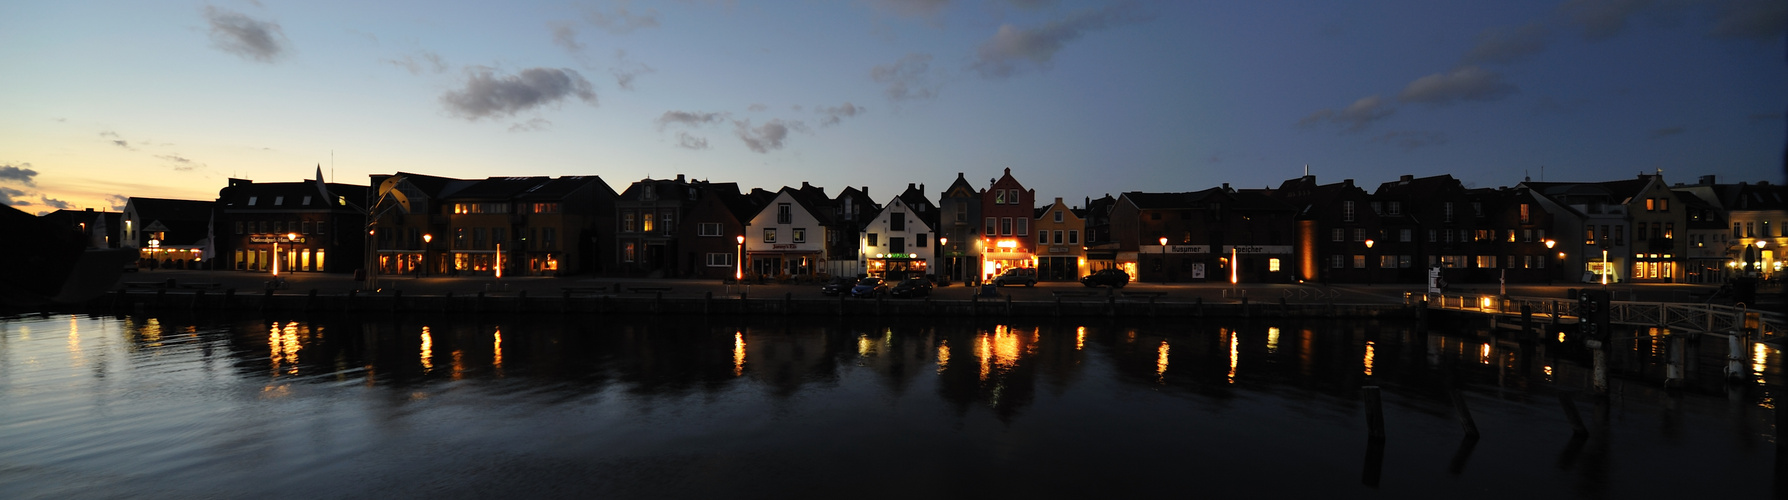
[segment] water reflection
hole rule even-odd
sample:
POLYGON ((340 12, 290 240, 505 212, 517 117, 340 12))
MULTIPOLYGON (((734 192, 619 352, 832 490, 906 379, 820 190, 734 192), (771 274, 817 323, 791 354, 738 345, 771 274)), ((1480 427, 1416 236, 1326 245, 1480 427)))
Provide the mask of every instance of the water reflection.
MULTIPOLYGON (((290 488, 325 471, 364 467, 380 478, 431 471, 504 476, 518 469, 515 460, 608 471, 608 481, 664 471, 762 485, 786 466, 816 471, 808 481, 871 480, 869 470, 918 476, 888 491, 894 496, 960 496, 964 491, 902 489, 949 483, 963 470, 986 470, 1011 479, 1015 494, 1129 493, 1123 485, 1088 486, 1074 477, 1177 477, 1173 471, 1195 470, 1253 485, 1255 495, 1353 496, 1360 482, 1360 386, 1384 386, 1392 443, 1381 451, 1385 493, 1418 495, 1452 492, 1461 484, 1505 484, 1573 491, 1585 480, 1590 497, 1619 494, 1623 479, 1652 479, 1637 468, 1623 476, 1604 437, 1556 461, 1567 434, 1555 395, 1587 388, 1581 353, 1544 336, 1515 338, 1482 332, 1424 332, 1403 324, 1279 323, 1188 324, 1172 322, 920 321, 813 318, 543 318, 471 319, 449 322, 413 317, 318 316, 274 319, 64 318, 26 324, 0 322, 0 421, 10 422, 0 454, 117 471, 96 456, 141 456, 148 448, 177 457, 169 466, 131 474, 223 488, 190 496, 253 496, 218 483, 252 474, 204 476, 190 463, 249 463, 256 476, 292 475, 290 488), (1456 448, 1447 379, 1471 390, 1487 446, 1456 448), (1284 459, 1297 456, 1300 481, 1282 481, 1284 459), (378 459, 346 464, 330 462, 364 454, 378 459), (1520 438, 1491 438, 1521 428, 1520 438), (293 427, 293 415, 315 425, 293 427), (1555 471, 1532 464, 1559 461, 1555 471)), ((1597 429, 1617 429, 1631 464, 1657 463, 1690 453, 1723 473, 1765 475, 1745 467, 1769 461, 1768 391, 1729 394, 1723 380, 1724 350, 1704 346, 1683 392, 1631 390, 1617 405, 1653 404, 1598 421, 1597 429), (1652 416, 1690 420, 1675 426, 1656 424, 1652 416), (1669 449, 1672 457, 1648 456, 1652 449, 1669 449)), ((1659 370, 1624 364, 1616 369, 1630 387, 1652 386, 1659 370)), ((1175 483, 1170 492, 1239 493, 1220 485, 1175 483)), ((1748 357, 1761 378, 1774 351, 1759 346, 1748 357)), ((291 494, 330 497, 371 495, 305 488, 291 494)), ((1622 346, 1621 351, 1647 357, 1656 351, 1622 346)))

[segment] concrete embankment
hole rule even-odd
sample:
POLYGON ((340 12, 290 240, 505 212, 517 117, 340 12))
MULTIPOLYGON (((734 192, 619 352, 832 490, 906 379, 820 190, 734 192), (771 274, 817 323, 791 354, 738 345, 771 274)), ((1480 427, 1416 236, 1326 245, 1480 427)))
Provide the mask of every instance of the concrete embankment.
POLYGON ((778 296, 694 295, 668 295, 663 293, 567 294, 540 297, 518 292, 407 296, 400 293, 360 294, 324 294, 286 291, 237 294, 237 290, 161 290, 118 290, 92 302, 84 309, 114 312, 193 311, 321 311, 466 314, 481 313, 651 314, 674 315, 763 315, 949 317, 1059 317, 1370 318, 1417 318, 1417 309, 1397 304, 1357 304, 1258 302, 1185 302, 1111 296, 1073 297, 1042 301, 1013 301, 1010 297, 942 300, 916 299, 795 298, 791 293, 778 296))

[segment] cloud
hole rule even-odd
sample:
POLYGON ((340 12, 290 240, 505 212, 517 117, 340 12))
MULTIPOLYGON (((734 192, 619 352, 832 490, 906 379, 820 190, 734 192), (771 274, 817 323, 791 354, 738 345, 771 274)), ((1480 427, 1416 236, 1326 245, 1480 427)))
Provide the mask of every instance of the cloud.
POLYGON ((616 50, 616 66, 608 69, 614 77, 619 88, 633 90, 632 82, 637 76, 654 72, 655 70, 649 66, 633 61, 628 60, 625 50, 616 50))
POLYGON ((757 112, 767 110, 769 106, 759 103, 755 103, 748 106, 747 110, 750 112, 757 112))
POLYGON ((1651 131, 1650 138, 1657 139, 1681 134, 1685 132, 1686 128, 1682 126, 1672 126, 1651 131))
POLYGON ((612 34, 626 34, 638 29, 659 27, 658 19, 659 13, 654 9, 650 9, 640 14, 633 13, 628 7, 627 2, 621 2, 612 13, 594 10, 585 16, 587 22, 612 34))
POLYGON ((128 202, 129 198, 127 196, 119 195, 106 195, 104 198, 110 206, 110 211, 123 211, 128 202))
POLYGON ((59 209, 69 209, 73 208, 72 204, 68 202, 60 200, 48 198, 49 197, 40 195, 39 197, 42 203, 42 205, 59 209))
POLYGON ((1427 146, 1443 145, 1448 141, 1444 134, 1437 132, 1403 131, 1399 132, 1390 132, 1373 138, 1371 142, 1389 143, 1402 147, 1405 151, 1427 146))
POLYGON ((708 141, 704 138, 694 136, 685 131, 679 131, 677 135, 678 139, 678 147, 686 149, 697 150, 708 149, 708 141))
POLYGON ((34 177, 39 173, 31 168, 31 163, 21 163, 17 165, 7 164, 0 164, 0 182, 11 182, 21 184, 27 186, 35 186, 34 177))
POLYGON ((205 165, 177 155, 155 155, 155 157, 172 163, 172 168, 177 171, 191 171, 198 167, 205 165))
POLYGON ((27 206, 32 204, 28 201, 17 199, 28 195, 26 192, 10 188, 0 187, 0 204, 12 206, 27 206))
POLYGON ((1470 101, 1495 101, 1519 92, 1519 87, 1503 82, 1500 74, 1486 70, 1476 66, 1464 66, 1447 73, 1439 73, 1422 77, 1410 83, 1398 96, 1399 101, 1441 105, 1463 100, 1470 101))
POLYGON ((102 137, 109 138, 110 142, 115 145, 124 149, 135 151, 136 148, 131 147, 127 141, 122 139, 119 135, 112 131, 103 131, 98 134, 102 137))
POLYGON ((1008 24, 1000 26, 994 36, 981 44, 977 50, 976 61, 970 66, 986 78, 1005 78, 1024 72, 1024 62, 1028 61, 1038 69, 1048 69, 1054 56, 1066 43, 1079 38, 1087 33, 1143 20, 1134 3, 1124 2, 1097 10, 1080 12, 1065 19, 1032 29, 1019 28, 1008 24))
POLYGON ((1531 23, 1524 26, 1487 29, 1476 36, 1476 44, 1462 59, 1462 64, 1493 63, 1507 64, 1541 52, 1546 48, 1550 30, 1540 23, 1531 23))
POLYGON ((518 112, 557 103, 573 96, 592 105, 596 105, 597 97, 590 83, 574 70, 563 68, 528 68, 515 75, 496 75, 494 68, 475 66, 466 69, 467 79, 464 89, 448 91, 439 98, 452 114, 474 121, 484 118, 513 115, 518 112))
POLYGON ((853 117, 861 113, 867 112, 866 108, 858 107, 849 102, 845 102, 841 106, 833 107, 820 106, 816 108, 816 112, 823 115, 820 121, 820 126, 827 126, 839 124, 843 118, 853 117))
POLYGON ((1623 32, 1629 18, 1653 4, 1651 0, 1570 0, 1559 6, 1558 11, 1569 23, 1581 26, 1585 39, 1598 40, 1610 38, 1623 32))
POLYGON ((1710 34, 1717 38, 1727 38, 1750 39, 1765 41, 1779 39, 1788 28, 1788 3, 1781 0, 1728 0, 1717 5, 1715 9, 1715 25, 1710 34))
POLYGON ((445 73, 450 67, 448 63, 436 53, 428 51, 423 51, 415 55, 405 55, 402 60, 389 59, 382 61, 404 69, 414 75, 421 75, 425 70, 436 74, 445 73))
POLYGON ((552 126, 552 122, 545 119, 536 117, 523 123, 515 123, 507 130, 510 132, 524 132, 549 130, 552 126))
POLYGON ((1303 127, 1312 127, 1326 122, 1341 125, 1346 132, 1356 132, 1364 130, 1372 123, 1387 118, 1397 110, 1378 95, 1358 99, 1347 107, 1338 110, 1330 109, 1322 109, 1298 121, 1297 125, 1303 127))
POLYGON ((901 16, 934 18, 951 3, 951 0, 871 0, 869 3, 878 9, 896 14, 901 16))
POLYGON ((666 111, 655 121, 661 131, 668 125, 682 125, 692 127, 697 127, 711 123, 718 123, 725 120, 729 114, 722 112, 703 113, 680 111, 666 111))
POLYGON ((801 130, 805 129, 804 125, 798 121, 785 122, 779 119, 773 119, 763 125, 753 128, 750 120, 734 121, 736 134, 753 152, 766 153, 772 149, 781 149, 791 130, 801 130))
POLYGON ((553 22, 548 24, 551 29, 553 43, 573 53, 581 52, 584 46, 576 40, 577 32, 576 28, 569 23, 563 22, 553 22))
POLYGON ((278 23, 260 21, 239 13, 207 5, 204 14, 210 27, 210 36, 214 45, 221 50, 255 61, 270 63, 288 52, 283 31, 278 23))
POLYGON ((889 99, 897 101, 913 99, 928 99, 936 97, 938 90, 937 85, 931 82, 929 76, 929 63, 933 57, 929 54, 914 53, 908 54, 892 64, 875 66, 869 73, 874 82, 887 85, 885 92, 889 99))

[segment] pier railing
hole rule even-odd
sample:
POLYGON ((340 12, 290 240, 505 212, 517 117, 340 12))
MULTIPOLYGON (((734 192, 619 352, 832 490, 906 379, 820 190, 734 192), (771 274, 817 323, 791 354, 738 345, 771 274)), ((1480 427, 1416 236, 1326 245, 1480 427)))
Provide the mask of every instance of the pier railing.
MULTIPOLYGON (((1609 322, 1613 324, 1657 327, 1694 332, 1729 334, 1748 329, 1757 333, 1753 340, 1767 342, 1788 338, 1788 315, 1749 309, 1745 307, 1695 303, 1620 301, 1610 301, 1609 322)), ((1537 319, 1553 319, 1574 324, 1580 317, 1577 301, 1562 298, 1451 294, 1410 294, 1405 297, 1406 304, 1414 306, 1425 298, 1430 309, 1435 309, 1496 315, 1521 315, 1523 305, 1537 319)))

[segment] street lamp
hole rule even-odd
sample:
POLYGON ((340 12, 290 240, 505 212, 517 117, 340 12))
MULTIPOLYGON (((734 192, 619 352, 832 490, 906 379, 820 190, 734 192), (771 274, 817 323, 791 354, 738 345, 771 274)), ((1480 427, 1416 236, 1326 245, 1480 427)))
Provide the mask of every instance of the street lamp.
POLYGON ((1168 241, 1167 237, 1163 236, 1158 239, 1161 246, 1161 256, 1162 254, 1160 265, 1162 268, 1162 282, 1167 282, 1165 268, 1166 267, 1165 258, 1166 246, 1168 241))
MULTIPOLYGON (((1373 279, 1373 274, 1370 267, 1371 263, 1368 261, 1366 269, 1368 285, 1372 284, 1373 279)), ((1366 239, 1364 242, 1365 247, 1369 250, 1373 248, 1375 241, 1372 239, 1366 239)), ((1372 261, 1371 256, 1372 257, 1368 251, 1368 259, 1372 261)))
POLYGON ((429 271, 429 261, 428 256, 430 244, 432 243, 432 234, 425 234, 422 237, 425 244, 422 250, 422 260, 421 264, 422 272, 425 276, 429 271))
POLYGON ((738 255, 736 269, 735 281, 742 281, 743 277, 742 270, 743 261, 742 252, 743 243, 746 236, 740 235, 735 238, 738 245, 738 255))
MULTIPOLYGON (((948 241, 948 237, 939 237, 939 249, 943 254, 939 259, 950 259, 947 245, 948 241)), ((946 284, 951 277, 950 275, 953 271, 953 267, 951 262, 946 261, 942 262, 944 265, 945 276, 942 278, 946 284)))
MULTIPOLYGON (((273 240, 272 255, 273 260, 272 267, 272 275, 278 278, 280 271, 280 263, 284 260, 281 255, 277 245, 281 240, 277 237, 273 240)), ((295 240, 297 236, 295 233, 287 233, 284 237, 286 241, 290 242, 295 240)))

